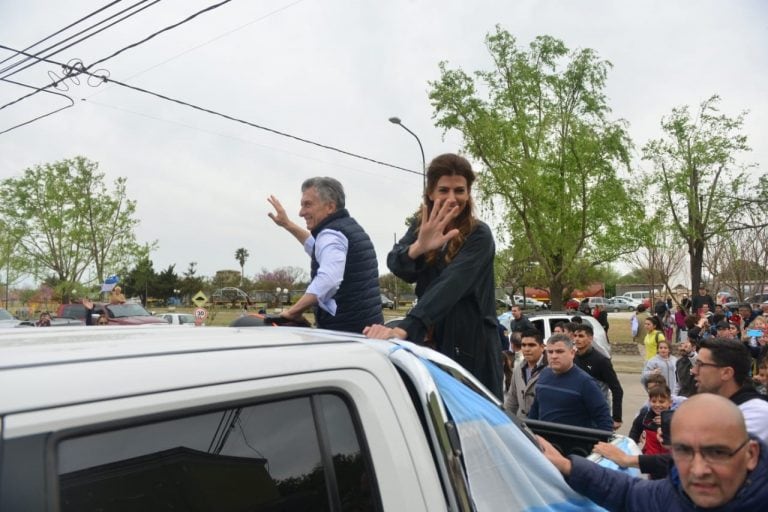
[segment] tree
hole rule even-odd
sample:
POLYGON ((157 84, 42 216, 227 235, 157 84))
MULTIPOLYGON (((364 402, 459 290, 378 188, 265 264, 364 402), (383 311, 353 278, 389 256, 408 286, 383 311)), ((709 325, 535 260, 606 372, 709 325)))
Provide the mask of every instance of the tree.
POLYGON ((286 289, 292 289, 298 286, 305 285, 307 277, 306 271, 301 268, 292 266, 286 266, 270 271, 263 267, 261 272, 254 277, 254 285, 257 289, 265 291, 273 291, 278 287, 286 289))
POLYGON ((244 248, 238 248, 235 252, 235 258, 238 262, 240 264, 241 270, 240 283, 240 287, 244 286, 243 285, 244 271, 244 267, 245 263, 249 256, 248 250, 244 248))
POLYGON ((702 103, 693 115, 687 106, 673 109, 671 115, 662 119, 663 138, 650 140, 643 148, 643 158, 654 165, 646 179, 658 189, 656 203, 659 209, 672 214, 672 224, 686 246, 689 255, 692 290, 698 289, 701 283, 704 253, 707 245, 716 235, 724 235, 728 230, 747 228, 767 223, 734 225, 732 212, 747 212, 765 208, 768 202, 765 186, 747 171, 751 166, 738 165, 737 158, 740 154, 750 150, 746 135, 741 134, 745 113, 732 117, 719 113, 718 106, 720 98, 714 95, 702 103))
POLYGON ((187 269, 183 274, 183 277, 180 282, 179 289, 180 289, 185 302, 199 291, 203 289, 205 283, 201 277, 196 276, 197 270, 197 262, 190 262, 187 269))
POLYGON ((619 255, 633 250, 633 231, 640 206, 630 199, 629 186, 616 174, 619 168, 628 168, 630 142, 623 122, 608 119, 610 111, 603 91, 610 64, 588 49, 571 51, 560 40, 547 36, 537 37, 526 51, 517 47, 514 37, 499 27, 485 39, 494 64, 492 71, 477 71, 474 79, 460 70, 450 70, 444 62, 440 64, 441 78, 431 84, 430 96, 438 125, 446 130, 458 129, 464 137, 464 150, 482 164, 478 185, 480 197, 486 205, 500 214, 505 230, 514 234, 513 243, 528 245, 533 261, 537 261, 548 283, 554 307, 561 307, 563 293, 577 261, 585 257, 593 264, 612 261, 619 255))
POLYGON ((703 262, 703 267, 713 277, 713 289, 729 288, 740 300, 744 300, 749 295, 756 292, 761 293, 768 281, 768 227, 758 227, 750 229, 736 230, 723 235, 715 235, 706 247, 703 262))
POLYGON ((131 295, 138 294, 141 298, 142 304, 146 307, 148 297, 156 295, 155 284, 157 280, 157 275, 154 270, 152 261, 147 254, 141 258, 133 269, 129 271, 124 280, 125 295, 131 295))
POLYGON ((71 293, 67 291, 80 281, 86 269, 94 264, 98 280, 103 281, 108 268, 126 267, 135 260, 140 251, 133 232, 138 221, 134 217, 136 204, 126 198, 125 179, 119 178, 110 192, 104 184, 104 174, 98 171, 98 164, 81 157, 26 168, 21 177, 4 179, 0 185, 0 216, 18 237, 18 251, 27 260, 31 273, 36 277, 42 277, 52 271, 64 291, 63 300, 69 300, 71 293))
POLYGON ((649 284, 651 305, 658 299, 653 295, 657 284, 665 287, 670 296, 675 297, 672 291, 671 280, 673 276, 677 275, 683 270, 685 261, 685 248, 676 242, 674 235, 670 230, 664 228, 664 224, 658 214, 648 225, 656 227, 646 231, 642 241, 644 247, 626 258, 634 266, 639 275, 643 277, 643 284, 649 284))

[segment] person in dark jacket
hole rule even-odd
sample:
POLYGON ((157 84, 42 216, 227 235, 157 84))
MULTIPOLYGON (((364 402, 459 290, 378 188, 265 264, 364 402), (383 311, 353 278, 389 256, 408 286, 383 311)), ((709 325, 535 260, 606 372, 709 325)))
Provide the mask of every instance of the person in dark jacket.
POLYGON ((593 344, 594 331, 591 325, 585 323, 578 325, 574 328, 574 344, 577 350, 575 358, 576 365, 596 380, 607 401, 612 404, 613 430, 619 429, 622 423, 622 410, 623 390, 610 359, 594 349, 593 344))
POLYGON ((420 221, 412 225, 404 237, 394 247, 387 257, 388 268, 397 276, 416 285, 417 303, 398 327, 390 328, 383 325, 372 325, 363 332, 369 337, 386 339, 395 337, 429 345, 452 358, 466 368, 495 395, 502 399, 502 368, 497 329, 493 264, 495 245, 490 227, 475 217, 471 189, 475 176, 468 161, 459 155, 445 153, 432 160, 427 171, 427 183, 420 221))
POLYGON ((762 510, 768 498, 768 447, 761 441, 748 435, 742 414, 737 406, 725 398, 714 394, 704 393, 687 399, 674 414, 671 427, 671 452, 675 464, 667 478, 660 480, 643 480, 599 465, 579 456, 564 457, 546 440, 539 438, 544 454, 566 478, 566 482, 575 490, 610 511, 646 512, 655 511, 683 512, 711 509, 724 512, 762 510))
POLYGON ((566 334, 554 334, 548 339, 546 349, 548 366, 541 370, 535 393, 534 399, 527 418, 602 430, 610 432, 614 429, 607 401, 597 385, 596 381, 574 363, 575 351, 572 340, 566 334))
POLYGON ((303 323, 303 312, 314 307, 317 325, 321 328, 360 333, 366 326, 383 321, 380 290, 378 280, 378 262, 372 242, 360 225, 351 217, 345 207, 345 196, 342 184, 331 177, 316 177, 306 180, 302 185, 301 208, 299 214, 306 221, 306 230, 290 220, 280 202, 273 195, 267 199, 276 212, 267 214, 275 223, 288 231, 300 242, 311 259, 311 281, 305 293, 295 304, 280 313, 282 317, 294 322, 303 323))
POLYGON ((705 286, 700 286, 698 295, 695 295, 692 299, 692 309, 691 313, 695 315, 700 315, 700 310, 705 303, 708 307, 708 312, 714 312, 715 308, 715 303, 711 295, 709 295, 707 290, 705 286))
POLYGON ((696 393, 696 385, 695 380, 691 372, 692 368, 697 356, 695 347, 690 339, 686 339, 679 344, 680 356, 676 362, 677 388, 674 393, 679 396, 690 397, 696 393))

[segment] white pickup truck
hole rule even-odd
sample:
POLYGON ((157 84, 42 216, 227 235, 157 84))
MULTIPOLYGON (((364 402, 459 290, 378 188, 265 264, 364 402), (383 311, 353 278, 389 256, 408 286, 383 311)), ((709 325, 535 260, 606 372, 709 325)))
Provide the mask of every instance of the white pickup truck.
MULTIPOLYGON (((256 511, 428 511, 517 510, 564 500, 594 508, 570 490, 519 425, 502 413, 497 401, 457 364, 433 351, 406 343, 370 340, 348 334, 296 328, 199 328, 174 330, 154 327, 70 327, 33 330, 7 330, 0 337, 0 510, 7 511, 256 511)), ((553 436, 563 435, 562 427, 552 426, 553 436)))

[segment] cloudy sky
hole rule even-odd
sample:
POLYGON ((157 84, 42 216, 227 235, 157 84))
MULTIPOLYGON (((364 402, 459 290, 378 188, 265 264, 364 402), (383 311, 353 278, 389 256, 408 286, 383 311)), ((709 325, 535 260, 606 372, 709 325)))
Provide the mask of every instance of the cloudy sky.
MULTIPOLYGON (((768 170, 768 1, 709 1, 509 0, 235 0, 99 65, 115 79, 289 134, 413 170, 420 170, 421 158, 415 138, 386 120, 396 115, 421 138, 427 158, 461 148, 459 133, 443 133, 434 126, 427 92, 442 60, 468 71, 490 67, 483 37, 499 23, 526 46, 537 35, 548 34, 561 39, 571 48, 589 47, 614 64, 606 89, 615 118, 627 119, 637 151, 650 138, 659 136, 659 119, 677 105, 696 105, 715 92, 723 97, 722 109, 730 114, 750 110, 745 127, 754 150, 746 159, 768 170)), ((347 156, 112 85, 91 86, 83 79, 80 84, 66 82, 74 107, 0 136, 0 179, 17 175, 31 165, 82 155, 98 162, 109 180, 125 175, 130 197, 138 202, 140 241, 158 240, 159 248, 151 255, 157 270, 174 263, 179 274, 194 260, 204 276, 221 269, 236 269, 234 250, 243 246, 250 251, 246 274, 289 264, 308 268, 308 259, 294 239, 269 221, 267 195, 276 194, 297 221, 301 181, 317 174, 337 177, 346 187, 348 208, 372 236, 382 269, 394 236, 404 234, 403 219, 417 207, 422 177, 347 156)), ((112 14, 137 3, 146 10, 51 58, 62 61, 78 58, 88 65, 216 2, 212 0, 131 1, 117 3, 104 13, 112 14)), ((0 5, 0 45, 23 49, 108 3, 104 0, 1 0, 0 5)), ((70 103, 64 97, 41 93, 0 112, 0 131, 70 103)), ((62 72, 56 65, 38 64, 11 76, 0 70, 1 77, 40 87, 62 72)), ((5 103, 28 91, 19 85, 0 81, 0 99, 5 103)), ((13 55, 0 49, 0 61, 13 55)), ((73 35, 73 28, 56 37, 73 35)))

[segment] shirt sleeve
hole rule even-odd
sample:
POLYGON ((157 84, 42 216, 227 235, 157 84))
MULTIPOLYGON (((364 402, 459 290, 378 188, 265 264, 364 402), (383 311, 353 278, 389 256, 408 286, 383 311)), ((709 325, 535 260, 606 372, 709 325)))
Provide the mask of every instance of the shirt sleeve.
POLYGON ((320 232, 315 240, 311 235, 305 242, 305 248, 311 256, 313 250, 319 265, 317 274, 308 287, 306 292, 317 296, 319 307, 335 316, 337 304, 333 298, 342 283, 343 279, 348 249, 348 240, 341 232, 329 229, 325 229, 320 232))

